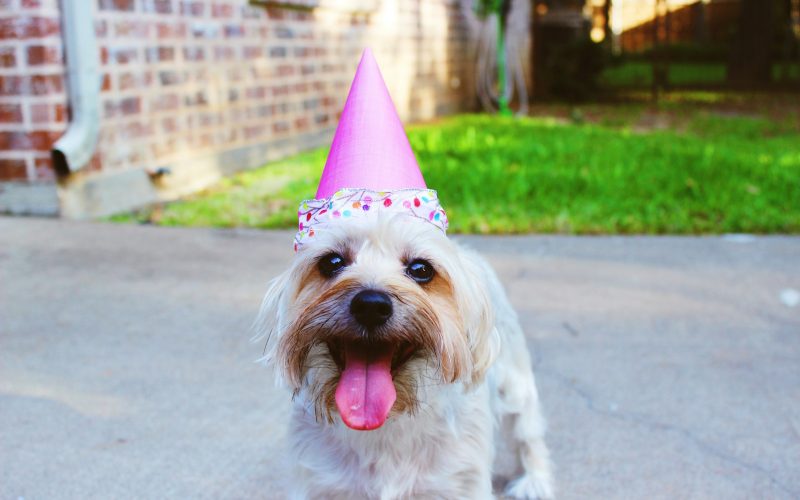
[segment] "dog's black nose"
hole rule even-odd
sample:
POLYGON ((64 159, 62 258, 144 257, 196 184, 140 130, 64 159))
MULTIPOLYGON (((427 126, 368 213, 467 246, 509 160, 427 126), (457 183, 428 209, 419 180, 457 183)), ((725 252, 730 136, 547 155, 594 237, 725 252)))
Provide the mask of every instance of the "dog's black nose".
POLYGON ((375 290, 362 290, 351 300, 350 311, 358 323, 368 328, 372 328, 382 325, 391 317, 393 310, 391 299, 386 293, 375 290))

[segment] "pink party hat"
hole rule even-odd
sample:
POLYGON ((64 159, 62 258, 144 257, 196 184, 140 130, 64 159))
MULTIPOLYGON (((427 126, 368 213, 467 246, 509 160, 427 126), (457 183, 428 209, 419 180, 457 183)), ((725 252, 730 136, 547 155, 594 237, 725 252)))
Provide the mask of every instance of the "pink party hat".
POLYGON ((361 188, 379 191, 385 191, 409 188, 425 189, 426 185, 404 130, 372 52, 367 48, 363 53, 354 78, 342 113, 316 194, 317 199, 328 198, 342 188, 361 188))
POLYGON ((325 231, 329 224, 371 216, 377 213, 401 213, 430 224, 446 234, 448 219, 439 202, 436 191, 427 188, 400 120, 371 51, 367 48, 362 56, 341 116, 318 188, 315 199, 301 202, 298 211, 298 229, 294 243, 295 252, 317 239, 315 234, 325 231))

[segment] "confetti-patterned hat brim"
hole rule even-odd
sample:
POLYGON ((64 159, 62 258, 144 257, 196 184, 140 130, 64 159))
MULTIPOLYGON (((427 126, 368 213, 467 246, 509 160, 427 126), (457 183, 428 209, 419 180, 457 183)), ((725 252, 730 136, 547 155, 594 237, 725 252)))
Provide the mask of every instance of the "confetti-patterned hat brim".
POLYGON ((346 188, 336 191, 330 198, 307 200, 301 202, 298 212, 299 225, 294 244, 295 251, 313 241, 314 237, 328 224, 358 218, 366 217, 376 213, 402 213, 430 223, 446 234, 448 223, 447 216, 440 204, 435 190, 414 188, 385 191, 377 191, 359 188, 346 188))

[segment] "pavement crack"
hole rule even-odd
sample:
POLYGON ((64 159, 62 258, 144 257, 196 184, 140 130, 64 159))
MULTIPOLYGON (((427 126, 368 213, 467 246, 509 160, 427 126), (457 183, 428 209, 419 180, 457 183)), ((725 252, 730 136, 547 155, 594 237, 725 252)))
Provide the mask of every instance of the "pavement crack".
POLYGON ((565 330, 573 337, 577 337, 580 335, 578 330, 574 328, 571 324, 567 322, 563 322, 562 325, 565 330))
POLYGON ((760 474, 765 477, 776 487, 793 498, 800 498, 800 491, 795 491, 772 475, 770 471, 758 465, 743 460, 701 439, 688 429, 678 426, 657 421, 645 415, 627 411, 607 410, 598 405, 591 394, 577 385, 574 380, 551 369, 542 368, 540 355, 534 355, 537 375, 547 376, 571 390, 581 398, 589 411, 611 418, 641 425, 657 431, 677 433, 696 447, 702 452, 706 454, 736 465, 751 472, 760 474))

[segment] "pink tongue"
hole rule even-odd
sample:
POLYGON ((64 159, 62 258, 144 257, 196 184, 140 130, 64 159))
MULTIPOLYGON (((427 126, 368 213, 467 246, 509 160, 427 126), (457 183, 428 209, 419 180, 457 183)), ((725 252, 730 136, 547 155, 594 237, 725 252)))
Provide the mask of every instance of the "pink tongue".
POLYGON ((360 346, 350 345, 345 350, 345 365, 336 389, 335 398, 340 415, 347 426, 356 430, 373 430, 384 424, 396 398, 396 392, 391 373, 391 362, 394 350, 389 347, 383 349, 374 347, 367 350, 360 346))

